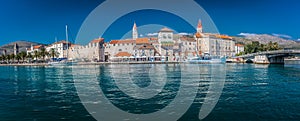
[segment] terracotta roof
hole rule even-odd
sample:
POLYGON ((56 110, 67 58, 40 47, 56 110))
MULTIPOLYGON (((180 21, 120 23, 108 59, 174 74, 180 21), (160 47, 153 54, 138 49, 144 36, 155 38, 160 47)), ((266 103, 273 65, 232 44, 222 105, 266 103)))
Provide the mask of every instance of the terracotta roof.
POLYGON ((123 44, 124 43, 125 44, 130 43, 128 44, 135 43, 135 40, 113 40, 109 42, 111 43, 109 44, 123 44))
POLYGON ((158 38, 152 37, 151 36, 150 40, 158 40, 158 38))
POLYGON ((155 49, 153 45, 148 44, 144 44, 142 45, 138 45, 133 48, 136 49, 145 49, 143 50, 155 49))
POLYGON ((196 40, 194 38, 183 36, 184 37, 180 37, 181 42, 182 41, 186 41, 195 42, 196 40))
POLYGON ((225 39, 232 39, 232 37, 225 35, 214 35, 218 38, 225 39))
POLYGON ((70 47, 81 46, 76 44, 75 44, 71 44, 70 47))
POLYGON ((95 39, 90 42, 91 43, 99 43, 104 42, 104 38, 97 38, 99 39, 95 39))
POLYGON ((198 22, 197 28, 202 28, 202 21, 200 19, 198 22))
POLYGON ((161 29, 160 32, 172 32, 174 31, 168 28, 165 27, 161 29))
POLYGON ((116 54, 115 57, 130 57, 132 55, 130 53, 126 52, 120 52, 116 54))
POLYGON ((202 38, 202 35, 198 32, 195 34, 196 38, 202 38))
POLYGON ((32 49, 39 49, 44 45, 36 45, 32 47, 34 48, 32 49))
POLYGON ((136 44, 144 44, 149 43, 149 39, 147 38, 137 38, 136 40, 136 44))
POLYGON ((245 45, 239 44, 235 44, 235 46, 242 47, 245 45))

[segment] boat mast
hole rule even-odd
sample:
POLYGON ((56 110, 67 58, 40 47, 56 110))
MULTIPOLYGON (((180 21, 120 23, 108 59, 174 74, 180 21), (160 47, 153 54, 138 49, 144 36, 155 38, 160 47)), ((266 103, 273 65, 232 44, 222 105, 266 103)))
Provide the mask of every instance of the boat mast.
POLYGON ((68 58, 68 51, 69 47, 68 38, 68 26, 66 24, 66 42, 67 46, 66 55, 67 60, 68 58))

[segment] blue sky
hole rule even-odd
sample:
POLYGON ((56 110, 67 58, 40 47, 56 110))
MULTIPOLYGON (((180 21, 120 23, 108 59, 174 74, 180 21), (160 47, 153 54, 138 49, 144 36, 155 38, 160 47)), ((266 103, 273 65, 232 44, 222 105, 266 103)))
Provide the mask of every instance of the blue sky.
MULTIPOLYGON (((65 25, 68 24, 71 33, 70 34, 71 40, 74 40, 79 29, 82 23, 91 11, 104 1, 100 0, 1 0, 0 3, 0 45, 19 40, 25 40, 43 43, 51 43, 55 41, 55 36, 59 39, 65 39, 65 25)), ((275 0, 197 0, 197 2, 206 10, 217 26, 220 33, 231 35, 237 35, 240 33, 268 33, 266 34, 288 35, 295 39, 300 38, 300 2, 296 0, 275 0)), ((124 17, 128 19, 120 20, 122 24, 115 23, 116 26, 125 30, 131 29, 132 25, 132 21, 136 21, 138 25, 142 25, 146 21, 151 21, 145 17, 135 17, 143 14, 143 12, 137 12, 124 17)), ((121 35, 127 33, 117 32, 112 28, 111 33, 105 34, 106 40, 114 39, 118 39, 121 35)), ((158 23, 185 25, 185 22, 181 22, 163 19, 154 19, 158 23)), ((189 26, 178 28, 183 31, 190 32, 195 31, 189 26)), ((156 13, 157 17, 166 13, 156 13)), ((150 32, 155 32, 158 30, 148 31, 150 32)), ((124 2, 126 0, 120 0, 120 2, 124 2)))

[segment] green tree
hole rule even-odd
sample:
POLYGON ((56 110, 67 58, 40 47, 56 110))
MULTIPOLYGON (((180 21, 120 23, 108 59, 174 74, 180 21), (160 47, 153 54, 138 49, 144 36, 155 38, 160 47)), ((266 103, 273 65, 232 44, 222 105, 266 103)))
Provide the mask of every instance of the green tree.
POLYGON ((15 57, 18 63, 19 63, 19 62, 21 58, 21 54, 19 52, 16 56, 15 54, 15 57))
POLYGON ((15 59, 15 54, 10 54, 9 57, 10 55, 10 59, 13 64, 15 59))
POLYGON ((11 56, 10 55, 6 55, 6 57, 5 57, 7 61, 8 64, 11 58, 11 56))
POLYGON ((47 52, 45 48, 41 48, 40 53, 41 58, 42 56, 43 61, 45 61, 45 57, 47 54, 47 52))
POLYGON ((26 59, 27 55, 28 54, 24 51, 23 50, 20 54, 23 64, 25 59, 26 59))
POLYGON ((50 53, 49 51, 51 58, 57 57, 58 56, 58 52, 56 52, 54 48, 51 48, 50 53))
POLYGON ((32 58, 33 60, 33 55, 30 53, 28 53, 26 58, 27 58, 30 63, 31 63, 32 58))
POLYGON ((34 52, 34 55, 33 55, 36 61, 37 61, 40 56, 40 54, 36 49, 34 52))
POLYGON ((6 59, 6 56, 4 54, 0 56, 2 57, 2 61, 3 63, 6 59))

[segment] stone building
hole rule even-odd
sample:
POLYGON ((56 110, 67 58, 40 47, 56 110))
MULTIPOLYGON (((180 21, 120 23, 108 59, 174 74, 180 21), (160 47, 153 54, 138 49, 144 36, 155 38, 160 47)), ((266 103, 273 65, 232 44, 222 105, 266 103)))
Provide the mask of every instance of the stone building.
POLYGON ((104 38, 97 38, 99 39, 95 39, 89 42, 88 45, 71 45, 69 49, 68 50, 69 57, 67 58, 70 60, 77 60, 92 61, 103 62, 105 61, 105 57, 104 52, 105 52, 104 43, 104 38))

